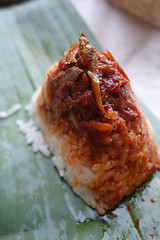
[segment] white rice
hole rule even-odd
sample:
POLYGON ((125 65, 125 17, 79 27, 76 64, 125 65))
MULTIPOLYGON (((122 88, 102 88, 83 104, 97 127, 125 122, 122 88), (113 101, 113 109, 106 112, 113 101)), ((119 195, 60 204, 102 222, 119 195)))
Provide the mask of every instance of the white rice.
POLYGON ((44 155, 48 157, 50 156, 50 152, 48 148, 48 146, 45 142, 44 138, 41 132, 37 127, 35 121, 32 119, 28 119, 30 120, 26 123, 23 122, 23 120, 17 120, 17 123, 19 131, 26 135, 26 140, 27 144, 32 144, 33 150, 34 152, 38 152, 39 151, 44 155))
POLYGON ((6 118, 12 115, 17 112, 17 111, 21 109, 21 107, 22 107, 20 103, 18 103, 14 105, 7 111, 0 111, 0 119, 6 118))
POLYGON ((30 118, 28 122, 23 122, 23 120, 17 120, 17 122, 18 130, 24 134, 25 134, 27 144, 32 144, 33 150, 34 152, 38 152, 39 151, 44 155, 48 157, 51 155, 48 145, 45 142, 45 140, 42 133, 38 128, 36 123, 34 119, 31 117, 35 108, 36 100, 38 96, 40 89, 40 87, 34 94, 32 98, 31 103, 26 106, 25 109, 28 113, 29 117, 30 118))
MULTIPOLYGON (((39 127, 43 130, 41 131, 47 130, 43 124, 43 123, 37 114, 37 104, 36 106, 37 99, 41 90, 40 87, 35 93, 32 98, 31 103, 26 106, 25 108, 28 113, 30 118, 28 122, 25 123, 21 120, 17 120, 18 130, 24 134, 25 134, 26 138, 27 144, 32 144, 33 149, 34 153, 39 151, 44 155, 48 157, 52 155, 52 160, 53 164, 57 169, 59 173, 59 175, 65 179, 72 187, 76 194, 80 196, 83 200, 93 207, 95 207, 96 203, 96 202, 93 195, 87 187, 83 185, 79 184, 77 186, 73 186, 73 182, 75 181, 75 176, 79 176, 79 178, 86 179, 87 182, 88 178, 92 178, 93 173, 87 168, 83 167, 83 173, 80 172, 78 168, 73 167, 68 164, 66 164, 62 156, 61 155, 62 146, 61 145, 61 139, 54 135, 50 136, 45 140, 42 133, 39 128, 39 127)), ((79 216, 78 215, 78 219, 82 221, 84 220, 83 217, 79 216)))

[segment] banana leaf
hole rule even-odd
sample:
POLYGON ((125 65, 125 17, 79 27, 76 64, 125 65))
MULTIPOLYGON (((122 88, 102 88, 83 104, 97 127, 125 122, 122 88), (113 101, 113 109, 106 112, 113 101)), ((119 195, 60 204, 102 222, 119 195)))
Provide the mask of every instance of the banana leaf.
MULTIPOLYGON (((0 239, 7 240, 65 240, 69 239, 80 240, 97 240, 99 239, 108 240, 129 239, 127 240, 142 239, 160 239, 160 174, 156 172, 141 186, 134 191, 130 196, 126 198, 113 210, 109 212, 104 216, 100 217, 97 212, 84 203, 78 196, 76 196, 68 185, 63 179, 59 177, 57 170, 53 167, 51 158, 46 158, 40 153, 33 153, 32 146, 26 144, 25 137, 17 131, 16 123, 17 119, 21 119, 26 122, 28 118, 24 107, 30 100, 33 93, 42 83, 45 72, 51 65, 63 57, 63 53, 73 44, 76 42, 81 32, 84 32, 97 49, 102 50, 90 31, 79 16, 71 4, 66 0, 36 0, 23 3, 22 5, 0 9, 0 111, 8 109, 17 103, 21 103, 23 107, 15 114, 5 119, 0 119, 0 239)), ((147 108, 143 106, 145 112, 150 120, 156 140, 160 144, 160 123, 147 108)))

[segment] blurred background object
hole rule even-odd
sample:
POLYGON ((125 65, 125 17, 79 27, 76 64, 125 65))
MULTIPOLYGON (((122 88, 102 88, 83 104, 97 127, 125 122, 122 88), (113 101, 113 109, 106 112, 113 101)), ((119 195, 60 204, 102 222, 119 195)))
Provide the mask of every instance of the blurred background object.
MULTIPOLYGON (((123 68, 131 80, 131 84, 134 91, 141 101, 145 103, 148 108, 160 119, 160 29, 155 27, 150 24, 135 17, 133 15, 114 7, 106 0, 71 0, 72 3, 78 11, 81 16, 94 34, 98 41, 102 47, 103 51, 107 48, 123 68)), ((145 0, 146 3, 152 0, 145 0)), ((121 2, 121 0, 117 0, 117 2, 121 2)), ((149 10, 152 10, 151 5, 149 10)))
POLYGON ((140 18, 154 25, 155 26, 160 27, 160 0, 107 0, 114 5, 123 9, 130 13, 131 13, 140 18))
POLYGON ((0 0, 0 6, 4 6, 2 7, 6 6, 16 4, 27 1, 28 0, 0 0))

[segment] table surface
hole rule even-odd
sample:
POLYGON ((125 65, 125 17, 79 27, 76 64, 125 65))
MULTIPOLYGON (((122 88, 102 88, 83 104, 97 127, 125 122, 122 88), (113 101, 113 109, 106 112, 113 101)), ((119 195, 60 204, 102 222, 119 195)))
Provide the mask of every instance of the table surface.
POLYGON ((131 80, 131 84, 134 91, 140 100, 160 119, 160 29, 154 27, 134 17, 123 11, 114 7, 107 2, 107 0, 70 0, 93 33, 95 37, 102 47, 104 51, 107 48, 123 68, 131 80))

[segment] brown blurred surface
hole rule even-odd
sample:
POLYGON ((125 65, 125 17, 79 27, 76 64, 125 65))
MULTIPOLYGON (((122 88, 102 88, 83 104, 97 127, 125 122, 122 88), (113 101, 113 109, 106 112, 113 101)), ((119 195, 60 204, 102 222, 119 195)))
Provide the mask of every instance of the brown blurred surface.
POLYGON ((107 0, 111 3, 117 7, 118 7, 140 18, 148 22, 157 27, 160 27, 160 0, 107 0))

